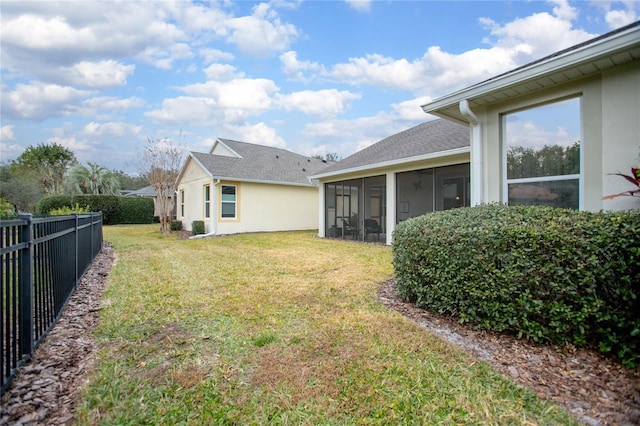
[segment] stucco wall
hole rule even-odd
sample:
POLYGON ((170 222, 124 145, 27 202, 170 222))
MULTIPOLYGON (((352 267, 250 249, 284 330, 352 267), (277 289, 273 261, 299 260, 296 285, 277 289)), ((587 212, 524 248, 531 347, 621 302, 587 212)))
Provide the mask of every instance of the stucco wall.
MULTIPOLYGON (((222 181, 219 185, 226 184, 237 185, 238 211, 238 219, 224 219, 220 217, 220 209, 219 200, 215 213, 218 219, 216 234, 228 234, 250 232, 299 230, 307 230, 316 229, 318 225, 318 188, 241 182, 222 181)), ((217 199, 220 200, 219 193, 217 199)))
POLYGON ((640 64, 636 62, 605 73, 598 77, 585 79, 557 88, 537 92, 533 94, 512 99, 475 112, 484 125, 482 131, 485 187, 484 198, 487 202, 504 202, 503 185, 503 153, 501 143, 501 115, 515 111, 576 96, 581 97, 582 138, 581 145, 583 159, 582 166, 582 186, 581 209, 595 211, 603 209, 621 209, 638 207, 638 201, 630 198, 603 202, 602 196, 615 192, 619 192, 627 188, 622 179, 606 175, 612 172, 621 171, 628 172, 633 163, 637 164, 640 151, 640 64))
MULTIPOLYGON (((177 215, 177 219, 182 221, 184 229, 190 231, 194 220, 204 220, 203 201, 203 189, 204 185, 211 182, 211 180, 204 170, 192 160, 190 160, 186 167, 178 185, 177 215), (184 189, 185 197, 184 216, 181 215, 181 206, 180 191, 184 189)), ((209 224, 205 224, 206 229, 209 224)), ((206 231, 209 232, 208 228, 206 231)))

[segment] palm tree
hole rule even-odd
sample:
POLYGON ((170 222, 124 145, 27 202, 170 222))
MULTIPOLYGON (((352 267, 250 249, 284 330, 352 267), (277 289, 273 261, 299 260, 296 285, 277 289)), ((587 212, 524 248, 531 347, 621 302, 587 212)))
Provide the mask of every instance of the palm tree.
POLYGON ((88 168, 80 164, 71 169, 69 174, 70 188, 71 192, 82 194, 88 194, 97 195, 101 194, 110 195, 117 195, 120 188, 120 183, 118 177, 113 173, 109 171, 104 167, 92 162, 88 162, 88 168))

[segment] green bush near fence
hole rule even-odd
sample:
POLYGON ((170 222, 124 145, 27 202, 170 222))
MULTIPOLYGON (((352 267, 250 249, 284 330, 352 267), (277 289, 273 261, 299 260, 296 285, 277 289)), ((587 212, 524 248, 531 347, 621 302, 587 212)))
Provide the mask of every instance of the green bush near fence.
POLYGON ((617 356, 625 365, 632 367, 640 366, 640 224, 640 211, 591 213, 537 206, 516 206, 489 205, 434 213, 400 223, 394 231, 393 258, 399 292, 403 298, 414 302, 421 308, 455 317, 461 322, 474 324, 479 328, 511 333, 538 342, 557 344, 571 343, 577 346, 592 346, 603 352, 617 356))
POLYGON ((124 224, 144 224, 153 223, 153 219, 154 208, 152 199, 143 197, 125 197, 110 195, 56 195, 42 198, 36 205, 36 214, 43 215, 50 214, 50 212, 59 209, 72 208, 76 205, 83 207, 92 212, 103 212, 103 225, 124 224))

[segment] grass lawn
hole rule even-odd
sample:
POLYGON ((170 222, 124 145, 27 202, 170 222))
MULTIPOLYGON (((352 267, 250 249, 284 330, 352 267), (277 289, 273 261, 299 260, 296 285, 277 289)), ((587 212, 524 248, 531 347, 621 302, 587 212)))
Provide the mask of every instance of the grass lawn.
POLYGON ((390 247, 315 238, 312 232, 250 234, 198 240, 179 240, 173 235, 159 235, 158 225, 104 227, 104 237, 115 245, 117 261, 110 274, 110 284, 103 296, 105 306, 96 332, 99 346, 98 360, 80 405, 79 424, 152 424, 156 425, 251 424, 339 425, 356 424, 576 424, 561 408, 545 402, 497 374, 485 363, 475 361, 446 342, 430 334, 375 301, 379 284, 393 275, 390 247))

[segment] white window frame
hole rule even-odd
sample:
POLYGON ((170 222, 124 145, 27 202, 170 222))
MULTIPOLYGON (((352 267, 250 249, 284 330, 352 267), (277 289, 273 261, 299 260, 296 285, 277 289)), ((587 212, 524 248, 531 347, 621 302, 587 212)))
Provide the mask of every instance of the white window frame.
POLYGON ((210 210, 211 202, 211 185, 207 184, 203 186, 203 192, 204 218, 208 219, 211 215, 211 208, 210 210))
POLYGON ((184 203, 185 197, 185 192, 183 188, 181 191, 180 189, 180 215, 183 219, 184 218, 185 206, 185 201, 184 203))
POLYGON ((220 215, 221 219, 226 220, 233 220, 237 219, 237 215, 238 193, 238 186, 231 184, 221 184, 220 211, 220 215), (230 201, 224 200, 224 187, 234 187, 234 200, 230 201), (223 216, 223 204, 233 204, 234 208, 234 212, 233 216, 223 216))
POLYGON ((573 96, 561 98, 538 104, 532 104, 516 110, 505 112, 499 115, 500 125, 500 143, 502 154, 502 199, 504 203, 508 204, 509 200, 509 184, 516 184, 557 181, 572 180, 578 180, 578 210, 582 210, 584 197, 584 156, 585 148, 584 144, 583 117, 583 103, 581 94, 573 96), (580 132, 579 138, 580 142, 580 174, 575 174, 526 178, 508 179, 507 174, 507 139, 506 122, 505 118, 509 115, 516 113, 550 105, 569 100, 578 100, 579 104, 580 132))

